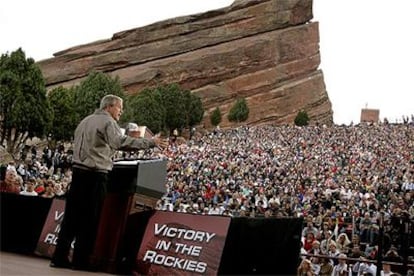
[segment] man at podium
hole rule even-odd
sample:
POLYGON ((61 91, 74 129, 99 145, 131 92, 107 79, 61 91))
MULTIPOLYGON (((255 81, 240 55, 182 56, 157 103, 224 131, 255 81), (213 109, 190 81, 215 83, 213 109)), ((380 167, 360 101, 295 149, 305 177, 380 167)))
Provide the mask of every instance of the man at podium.
POLYGON ((90 259, 92 255, 99 223, 100 216, 109 181, 108 174, 112 169, 113 164, 112 158, 117 150, 135 150, 146 149, 154 147, 165 148, 168 144, 167 140, 157 137, 150 138, 134 137, 122 134, 118 122, 123 110, 123 99, 114 95, 106 95, 101 99, 100 106, 94 113, 84 118, 76 128, 74 138, 73 171, 72 181, 67 196, 64 216, 59 234, 56 248, 50 264, 51 267, 71 268, 83 270, 90 270, 90 259), (75 240, 72 263, 68 260, 71 243, 75 240))

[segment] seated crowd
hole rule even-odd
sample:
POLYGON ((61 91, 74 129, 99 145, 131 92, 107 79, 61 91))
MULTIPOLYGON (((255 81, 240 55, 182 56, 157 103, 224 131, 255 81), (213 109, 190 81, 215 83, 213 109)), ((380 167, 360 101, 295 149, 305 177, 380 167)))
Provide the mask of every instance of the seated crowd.
MULTIPOLYGON (((402 238, 400 229, 402 221, 414 218, 414 126, 412 122, 401 124, 365 124, 346 126, 312 126, 304 127, 267 125, 214 131, 195 135, 188 141, 175 140, 162 152, 152 151, 144 153, 150 157, 168 158, 166 187, 168 192, 158 203, 156 208, 160 210, 208 215, 216 215, 262 217, 303 217, 305 222, 302 234, 302 262, 297 270, 299 275, 342 275, 339 271, 346 271, 351 275, 376 275, 376 269, 398 271, 398 267, 376 268, 373 261, 377 258, 380 224, 384 225, 383 251, 385 260, 401 263, 402 238), (309 265, 312 274, 301 271, 309 265), (334 258, 314 257, 315 254, 334 258), (344 257, 359 260, 351 262, 344 257)), ((49 160, 32 158, 30 162, 9 164, 6 175, 6 189, 2 186, 3 191, 48 197, 63 196, 70 182, 71 167, 56 165, 52 154, 49 160)))

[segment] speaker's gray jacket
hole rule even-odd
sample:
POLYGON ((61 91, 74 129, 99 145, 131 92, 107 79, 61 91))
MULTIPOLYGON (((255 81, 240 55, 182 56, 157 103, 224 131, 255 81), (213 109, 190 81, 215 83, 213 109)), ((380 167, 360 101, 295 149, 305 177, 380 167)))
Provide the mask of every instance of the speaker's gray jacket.
POLYGON ((156 145, 152 139, 140 138, 134 138, 122 134, 121 130, 118 124, 106 110, 96 110, 94 113, 86 117, 80 122, 75 131, 74 138, 74 147, 73 160, 74 166, 77 165, 94 170, 111 171, 113 165, 112 158, 117 150, 127 149, 130 150, 134 150, 147 149, 156 145))

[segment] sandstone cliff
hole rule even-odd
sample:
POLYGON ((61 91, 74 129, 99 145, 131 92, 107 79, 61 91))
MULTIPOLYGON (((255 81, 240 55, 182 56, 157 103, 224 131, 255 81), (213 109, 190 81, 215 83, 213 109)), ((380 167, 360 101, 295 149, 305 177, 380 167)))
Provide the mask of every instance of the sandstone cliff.
POLYGON ((122 85, 128 93, 139 93, 143 88, 155 86, 162 83, 176 83, 201 97, 206 108, 205 125, 209 126, 209 113, 218 105, 223 115, 222 127, 233 126, 227 120, 227 113, 237 98, 245 97, 250 110, 248 124, 278 123, 276 124, 291 123, 299 110, 306 110, 312 121, 329 124, 333 123, 331 104, 325 88, 322 71, 318 69, 320 62, 318 22, 312 22, 312 0, 236 0, 231 6, 209 12, 175 18, 159 22, 143 27, 115 33, 112 38, 70 48, 54 54, 54 58, 38 62, 45 78, 49 90, 58 86, 69 87, 80 82, 92 70, 98 70, 120 78, 122 85))

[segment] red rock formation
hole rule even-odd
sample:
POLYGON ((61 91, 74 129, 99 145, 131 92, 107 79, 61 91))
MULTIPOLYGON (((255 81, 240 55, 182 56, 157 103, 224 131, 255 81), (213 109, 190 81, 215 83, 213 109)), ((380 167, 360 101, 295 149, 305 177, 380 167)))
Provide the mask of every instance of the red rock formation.
POLYGON ((236 0, 231 6, 213 11, 161 21, 147 26, 116 33, 112 38, 70 48, 55 54, 53 58, 38 62, 46 81, 48 90, 58 86, 69 87, 80 82, 92 70, 98 70, 120 78, 121 83, 128 93, 139 93, 142 89, 164 83, 177 83, 185 89, 189 89, 201 97, 206 108, 205 125, 209 125, 209 113, 219 106, 223 116, 222 127, 233 126, 227 119, 227 113, 237 98, 244 97, 248 104, 250 111, 246 124, 278 123, 292 123, 299 110, 306 110, 312 121, 329 124, 333 123, 331 104, 325 88, 322 71, 318 69, 320 62, 318 22, 312 22, 312 0, 236 0))

